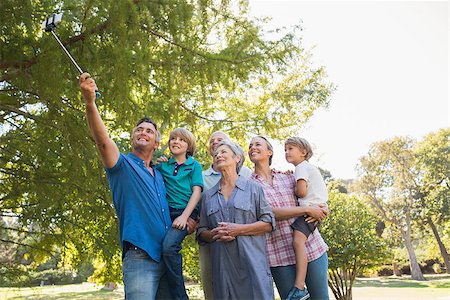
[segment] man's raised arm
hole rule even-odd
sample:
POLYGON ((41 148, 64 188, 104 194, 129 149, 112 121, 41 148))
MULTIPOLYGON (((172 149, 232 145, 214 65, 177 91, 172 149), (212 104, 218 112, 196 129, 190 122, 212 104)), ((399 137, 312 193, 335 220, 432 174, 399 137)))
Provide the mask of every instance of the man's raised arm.
POLYGON ((96 97, 95 92, 97 89, 95 82, 88 73, 83 73, 79 78, 81 92, 85 100, 86 116, 88 124, 102 158, 103 165, 107 168, 113 167, 117 163, 120 154, 117 146, 113 140, 109 136, 102 120, 99 114, 95 101, 96 97))

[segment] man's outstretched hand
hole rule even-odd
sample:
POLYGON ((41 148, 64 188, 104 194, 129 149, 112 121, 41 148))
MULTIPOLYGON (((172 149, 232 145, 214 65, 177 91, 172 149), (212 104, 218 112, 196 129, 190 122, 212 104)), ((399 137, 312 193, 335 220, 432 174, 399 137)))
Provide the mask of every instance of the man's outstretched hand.
POLYGON ((91 104, 95 102, 96 97, 96 93, 97 87, 95 82, 93 78, 91 78, 89 73, 82 73, 79 78, 80 88, 86 104, 91 104))

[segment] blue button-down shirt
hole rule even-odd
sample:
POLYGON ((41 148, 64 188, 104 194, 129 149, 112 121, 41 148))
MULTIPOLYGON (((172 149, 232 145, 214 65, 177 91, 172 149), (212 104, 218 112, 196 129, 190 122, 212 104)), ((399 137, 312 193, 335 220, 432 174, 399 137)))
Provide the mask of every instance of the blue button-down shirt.
MULTIPOLYGON (((211 164, 209 168, 202 173, 204 185, 202 193, 202 195, 208 190, 215 186, 219 181, 221 178, 221 173, 219 172, 214 171, 211 164)), ((252 175, 252 171, 248 168, 246 166, 242 166, 242 167, 239 173, 242 177, 248 179, 252 175)))
POLYGON ((154 169, 154 177, 145 166, 144 161, 134 154, 130 153, 126 156, 121 153, 118 161, 114 167, 106 170, 113 198, 113 201, 119 221, 120 241, 123 250, 123 242, 127 241, 146 251, 151 258, 156 261, 160 261, 162 243, 167 231, 171 228, 171 223, 164 184, 162 176, 158 171, 154 169))

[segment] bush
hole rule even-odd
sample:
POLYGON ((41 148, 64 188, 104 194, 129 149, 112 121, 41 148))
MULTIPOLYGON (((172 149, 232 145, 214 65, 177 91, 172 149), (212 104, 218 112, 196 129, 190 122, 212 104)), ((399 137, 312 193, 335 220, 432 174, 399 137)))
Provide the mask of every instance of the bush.
POLYGON ((58 285, 74 283, 80 283, 76 281, 76 274, 74 271, 58 269, 53 269, 41 271, 21 270, 8 270, 8 273, 3 273, 4 269, 3 267, 1 270, 4 276, 0 276, 0 286, 17 287, 34 286, 38 286, 42 282, 46 285, 58 285))
POLYGON ((381 268, 378 272, 378 276, 391 276, 393 275, 393 271, 392 266, 386 267, 388 266, 381 268))
POLYGON ((383 240, 377 235, 375 230, 376 224, 376 217, 370 213, 370 211, 364 202, 357 197, 335 192, 329 192, 329 202, 331 214, 323 223, 321 229, 323 236, 329 247, 329 286, 337 299, 351 299, 351 290, 356 276, 368 270, 375 269, 386 257, 386 246, 383 240))
POLYGON ((90 276, 94 274, 95 269, 92 263, 90 262, 86 263, 84 263, 79 267, 75 280, 77 283, 81 283, 87 281, 90 276))
POLYGON ((23 281, 26 281, 27 279, 28 270, 26 266, 22 265, 3 265, 5 266, 0 266, 0 286, 4 287, 15 286, 21 286, 23 281))
POLYGON ((51 270, 46 270, 38 272, 30 272, 29 277, 30 285, 40 285, 42 281, 46 285, 57 285, 74 283, 76 275, 75 272, 62 269, 49 269, 51 270))
POLYGON ((183 256, 183 274, 187 281, 191 281, 199 283, 201 279, 200 272, 199 256, 198 249, 198 245, 195 239, 195 233, 190 235, 183 241, 182 250, 181 252, 183 256))
POLYGON ((433 264, 432 268, 434 272, 434 273, 439 274, 441 274, 443 271, 441 265, 438 263, 434 263, 436 264, 433 264))

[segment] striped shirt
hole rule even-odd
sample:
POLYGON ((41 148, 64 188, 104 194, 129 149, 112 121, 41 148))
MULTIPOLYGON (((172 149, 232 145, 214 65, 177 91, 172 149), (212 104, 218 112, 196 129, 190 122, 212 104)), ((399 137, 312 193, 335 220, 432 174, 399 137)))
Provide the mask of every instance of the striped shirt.
MULTIPOLYGON (((292 245, 293 235, 293 231, 290 226, 296 218, 292 218, 287 220, 276 220, 276 230, 267 235, 266 248, 270 267, 286 266, 296 264, 294 250, 292 245)), ((250 179, 260 184, 263 188, 267 201, 272 208, 287 207, 297 206, 297 198, 295 195, 295 180, 293 174, 285 174, 272 170, 273 184, 271 185, 261 176, 253 173, 250 179)), ((305 245, 306 247, 307 258, 308 262, 312 261, 320 257, 327 251, 328 247, 325 243, 317 228, 309 237, 305 245)))

